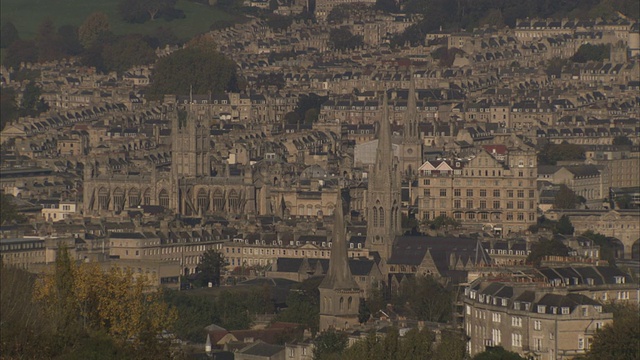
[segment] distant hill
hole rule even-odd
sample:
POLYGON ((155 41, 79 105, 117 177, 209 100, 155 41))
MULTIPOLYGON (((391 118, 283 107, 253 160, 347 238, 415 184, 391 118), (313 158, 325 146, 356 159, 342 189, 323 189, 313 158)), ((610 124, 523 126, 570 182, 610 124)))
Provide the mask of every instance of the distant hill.
POLYGON ((178 0, 175 7, 183 11, 187 18, 168 21, 160 19, 139 24, 131 24, 124 22, 117 12, 117 6, 120 0, 2 0, 0 16, 0 22, 11 21, 17 28, 21 38, 32 38, 35 34, 37 28, 44 18, 51 17, 56 27, 68 24, 77 26, 81 25, 88 15, 98 11, 106 13, 109 17, 112 31, 117 34, 139 33, 147 35, 160 26, 171 28, 179 38, 188 39, 197 34, 208 31, 210 26, 218 20, 229 20, 232 16, 214 7, 186 0, 178 0))

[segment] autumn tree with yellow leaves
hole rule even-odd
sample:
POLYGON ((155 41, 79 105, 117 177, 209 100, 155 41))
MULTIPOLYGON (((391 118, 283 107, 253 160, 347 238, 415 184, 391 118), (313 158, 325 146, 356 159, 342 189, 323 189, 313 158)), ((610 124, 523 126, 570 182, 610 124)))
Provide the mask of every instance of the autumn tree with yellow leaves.
POLYGON ((62 249, 57 256, 54 272, 43 275, 36 283, 34 294, 35 301, 43 306, 45 314, 59 332, 64 333, 73 328, 79 328, 90 334, 95 333, 107 334, 118 344, 132 348, 140 358, 167 358, 169 353, 169 342, 162 337, 163 331, 170 331, 177 314, 162 300, 160 292, 149 287, 145 277, 135 277, 132 271, 112 268, 105 272, 95 263, 86 263, 76 264, 72 262, 66 250, 62 249))

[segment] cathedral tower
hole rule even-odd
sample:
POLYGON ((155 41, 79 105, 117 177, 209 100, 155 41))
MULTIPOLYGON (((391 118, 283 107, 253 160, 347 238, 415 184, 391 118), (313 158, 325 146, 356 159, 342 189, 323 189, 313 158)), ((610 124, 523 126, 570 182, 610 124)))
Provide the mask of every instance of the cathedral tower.
POLYGON ((384 269, 386 262, 391 255, 392 246, 396 236, 401 234, 401 214, 399 209, 401 205, 400 190, 400 171, 393 153, 387 96, 385 91, 383 102, 383 114, 378 127, 378 142, 376 152, 376 159, 369 179, 367 195, 367 237, 366 242, 369 250, 378 252, 383 262, 382 267, 384 269))
POLYGON ((177 113, 172 122, 171 167, 172 174, 171 180, 170 208, 179 213, 187 215, 195 215, 198 211, 195 202, 194 186, 197 179, 210 176, 211 170, 209 155, 209 130, 202 118, 197 115, 190 104, 184 109, 178 109, 177 113))
POLYGON ((334 214, 334 231, 328 272, 319 286, 320 298, 320 331, 324 331, 330 328, 341 330, 347 329, 358 324, 358 316, 360 296, 360 288, 353 278, 349 267, 347 250, 346 231, 344 223, 344 213, 341 188, 339 189, 334 214))

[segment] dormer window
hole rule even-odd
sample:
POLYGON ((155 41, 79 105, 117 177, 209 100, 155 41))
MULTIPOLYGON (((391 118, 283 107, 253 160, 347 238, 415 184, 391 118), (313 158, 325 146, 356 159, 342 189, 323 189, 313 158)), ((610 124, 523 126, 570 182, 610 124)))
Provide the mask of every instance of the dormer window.
POLYGON ((538 305, 537 308, 537 312, 540 313, 545 313, 546 311, 546 306, 544 305, 538 305))
POLYGON ((615 276, 614 279, 616 284, 624 284, 626 279, 625 278, 624 276, 615 276))
POLYGON ((570 309, 567 307, 563 307, 562 306, 561 311, 563 315, 568 315, 570 313, 570 309))

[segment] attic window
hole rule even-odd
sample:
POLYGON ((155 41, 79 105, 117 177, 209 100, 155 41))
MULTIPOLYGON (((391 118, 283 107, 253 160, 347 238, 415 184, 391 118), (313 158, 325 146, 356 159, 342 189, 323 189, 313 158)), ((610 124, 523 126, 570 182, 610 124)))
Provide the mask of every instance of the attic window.
POLYGON ((506 307, 508 303, 507 299, 501 299, 501 305, 505 307, 506 307))
POLYGON ((568 310, 571 310, 567 307, 562 307, 561 310, 562 314, 565 315, 569 314, 570 311, 568 310))
POLYGON ((546 311, 546 306, 544 305, 538 305, 537 308, 537 312, 540 313, 545 313, 546 311))

